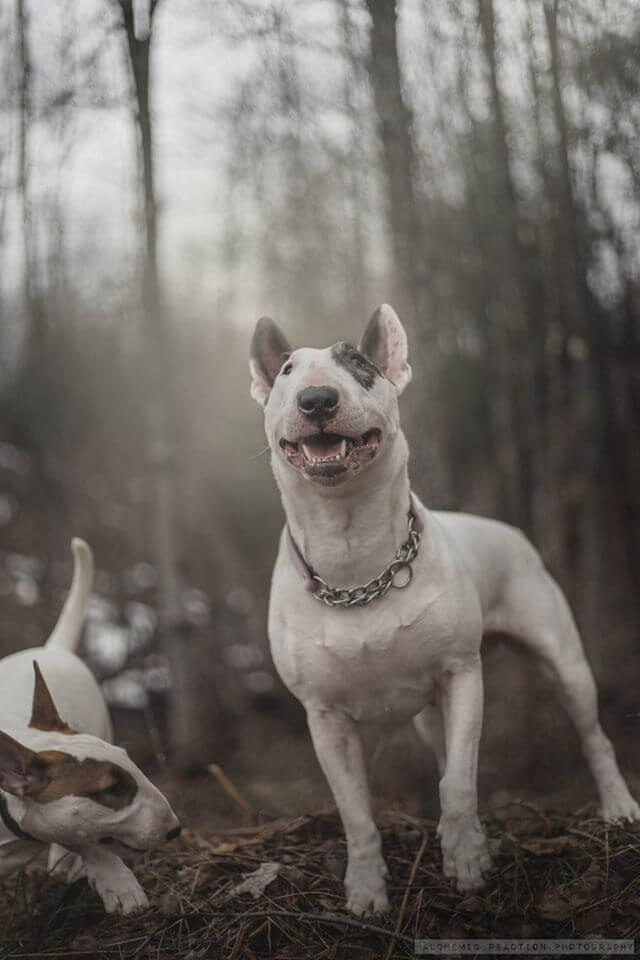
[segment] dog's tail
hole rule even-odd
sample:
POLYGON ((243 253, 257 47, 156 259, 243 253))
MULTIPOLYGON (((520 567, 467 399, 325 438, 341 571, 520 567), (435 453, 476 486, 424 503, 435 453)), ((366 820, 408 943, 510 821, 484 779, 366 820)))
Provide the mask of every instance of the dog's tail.
POLYGON ((47 647, 56 647, 74 651, 78 644, 82 627, 87 599, 93 583, 93 554, 88 544, 80 538, 74 538, 71 542, 74 559, 74 565, 72 585, 57 622, 45 645, 47 647))

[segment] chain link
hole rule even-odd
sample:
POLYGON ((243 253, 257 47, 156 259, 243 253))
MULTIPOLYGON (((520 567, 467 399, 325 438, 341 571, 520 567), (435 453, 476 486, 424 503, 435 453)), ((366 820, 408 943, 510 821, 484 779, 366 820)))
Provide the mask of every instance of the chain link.
POLYGON ((390 588, 405 589, 412 581, 413 571, 411 564, 418 554, 421 538, 418 530, 414 513, 409 511, 409 535, 407 540, 398 550, 392 562, 375 577, 363 585, 347 588, 338 588, 328 585, 322 578, 315 574, 311 574, 313 581, 318 585, 313 595, 316 599, 332 607, 337 606, 349 607, 367 604, 376 599, 385 595, 390 588), (394 579, 401 571, 405 572, 406 578, 404 582, 394 583, 394 579))

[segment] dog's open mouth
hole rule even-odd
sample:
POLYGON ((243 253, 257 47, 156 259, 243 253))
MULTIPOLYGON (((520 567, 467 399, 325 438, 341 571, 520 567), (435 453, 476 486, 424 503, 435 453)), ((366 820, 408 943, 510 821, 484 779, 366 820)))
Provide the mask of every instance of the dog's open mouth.
POLYGON ((382 436, 380 429, 375 428, 358 437, 348 437, 337 434, 321 433, 302 438, 295 442, 284 439, 280 439, 280 446, 287 459, 307 477, 327 481, 338 481, 350 470, 358 470, 362 465, 374 458, 380 447, 382 436))

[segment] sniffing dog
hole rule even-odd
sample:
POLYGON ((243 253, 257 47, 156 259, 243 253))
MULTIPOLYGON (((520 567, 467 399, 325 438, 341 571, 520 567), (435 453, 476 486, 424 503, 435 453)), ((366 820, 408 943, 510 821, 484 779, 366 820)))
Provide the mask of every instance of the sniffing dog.
POLYGON ((372 316, 357 349, 345 341, 324 349, 291 349, 277 326, 267 317, 259 321, 250 346, 251 394, 264 407, 266 435, 286 517, 272 581, 268 627, 274 662, 285 684, 304 706, 317 757, 330 785, 344 825, 349 855, 345 883, 349 909, 357 914, 388 909, 380 836, 373 821, 358 727, 362 724, 398 725, 412 718, 421 739, 435 751, 440 777, 441 816, 438 828, 445 872, 464 891, 479 887, 490 862, 485 834, 477 813, 477 761, 484 706, 480 650, 483 633, 510 634, 538 656, 550 674, 576 727, 608 821, 640 819, 640 811, 618 769, 612 746, 599 725, 595 684, 565 597, 522 532, 503 523, 459 513, 429 511, 409 489, 407 442, 399 423, 398 398, 411 379, 405 331, 392 307, 383 304, 372 316))
POLYGON ((107 912, 129 913, 148 906, 146 895, 123 860, 135 857, 179 835, 180 825, 167 800, 122 750, 113 744, 110 717, 100 689, 89 669, 74 653, 79 641, 86 601, 92 584, 93 566, 92 553, 85 541, 73 539, 74 571, 72 586, 56 626, 43 647, 21 651, 0 660, 0 877, 21 869, 49 845, 49 868, 70 883, 84 875, 100 896, 107 912))

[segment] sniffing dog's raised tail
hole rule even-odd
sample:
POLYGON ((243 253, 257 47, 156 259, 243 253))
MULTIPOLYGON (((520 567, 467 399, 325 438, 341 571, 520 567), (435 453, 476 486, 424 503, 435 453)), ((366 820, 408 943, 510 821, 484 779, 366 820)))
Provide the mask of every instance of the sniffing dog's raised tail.
POLYGON ((74 558, 74 567, 72 585, 57 622, 45 645, 47 647, 55 647, 75 651, 79 642, 85 611, 87 599, 93 583, 93 572, 94 568, 92 551, 88 544, 80 538, 72 538, 71 545, 74 558))

